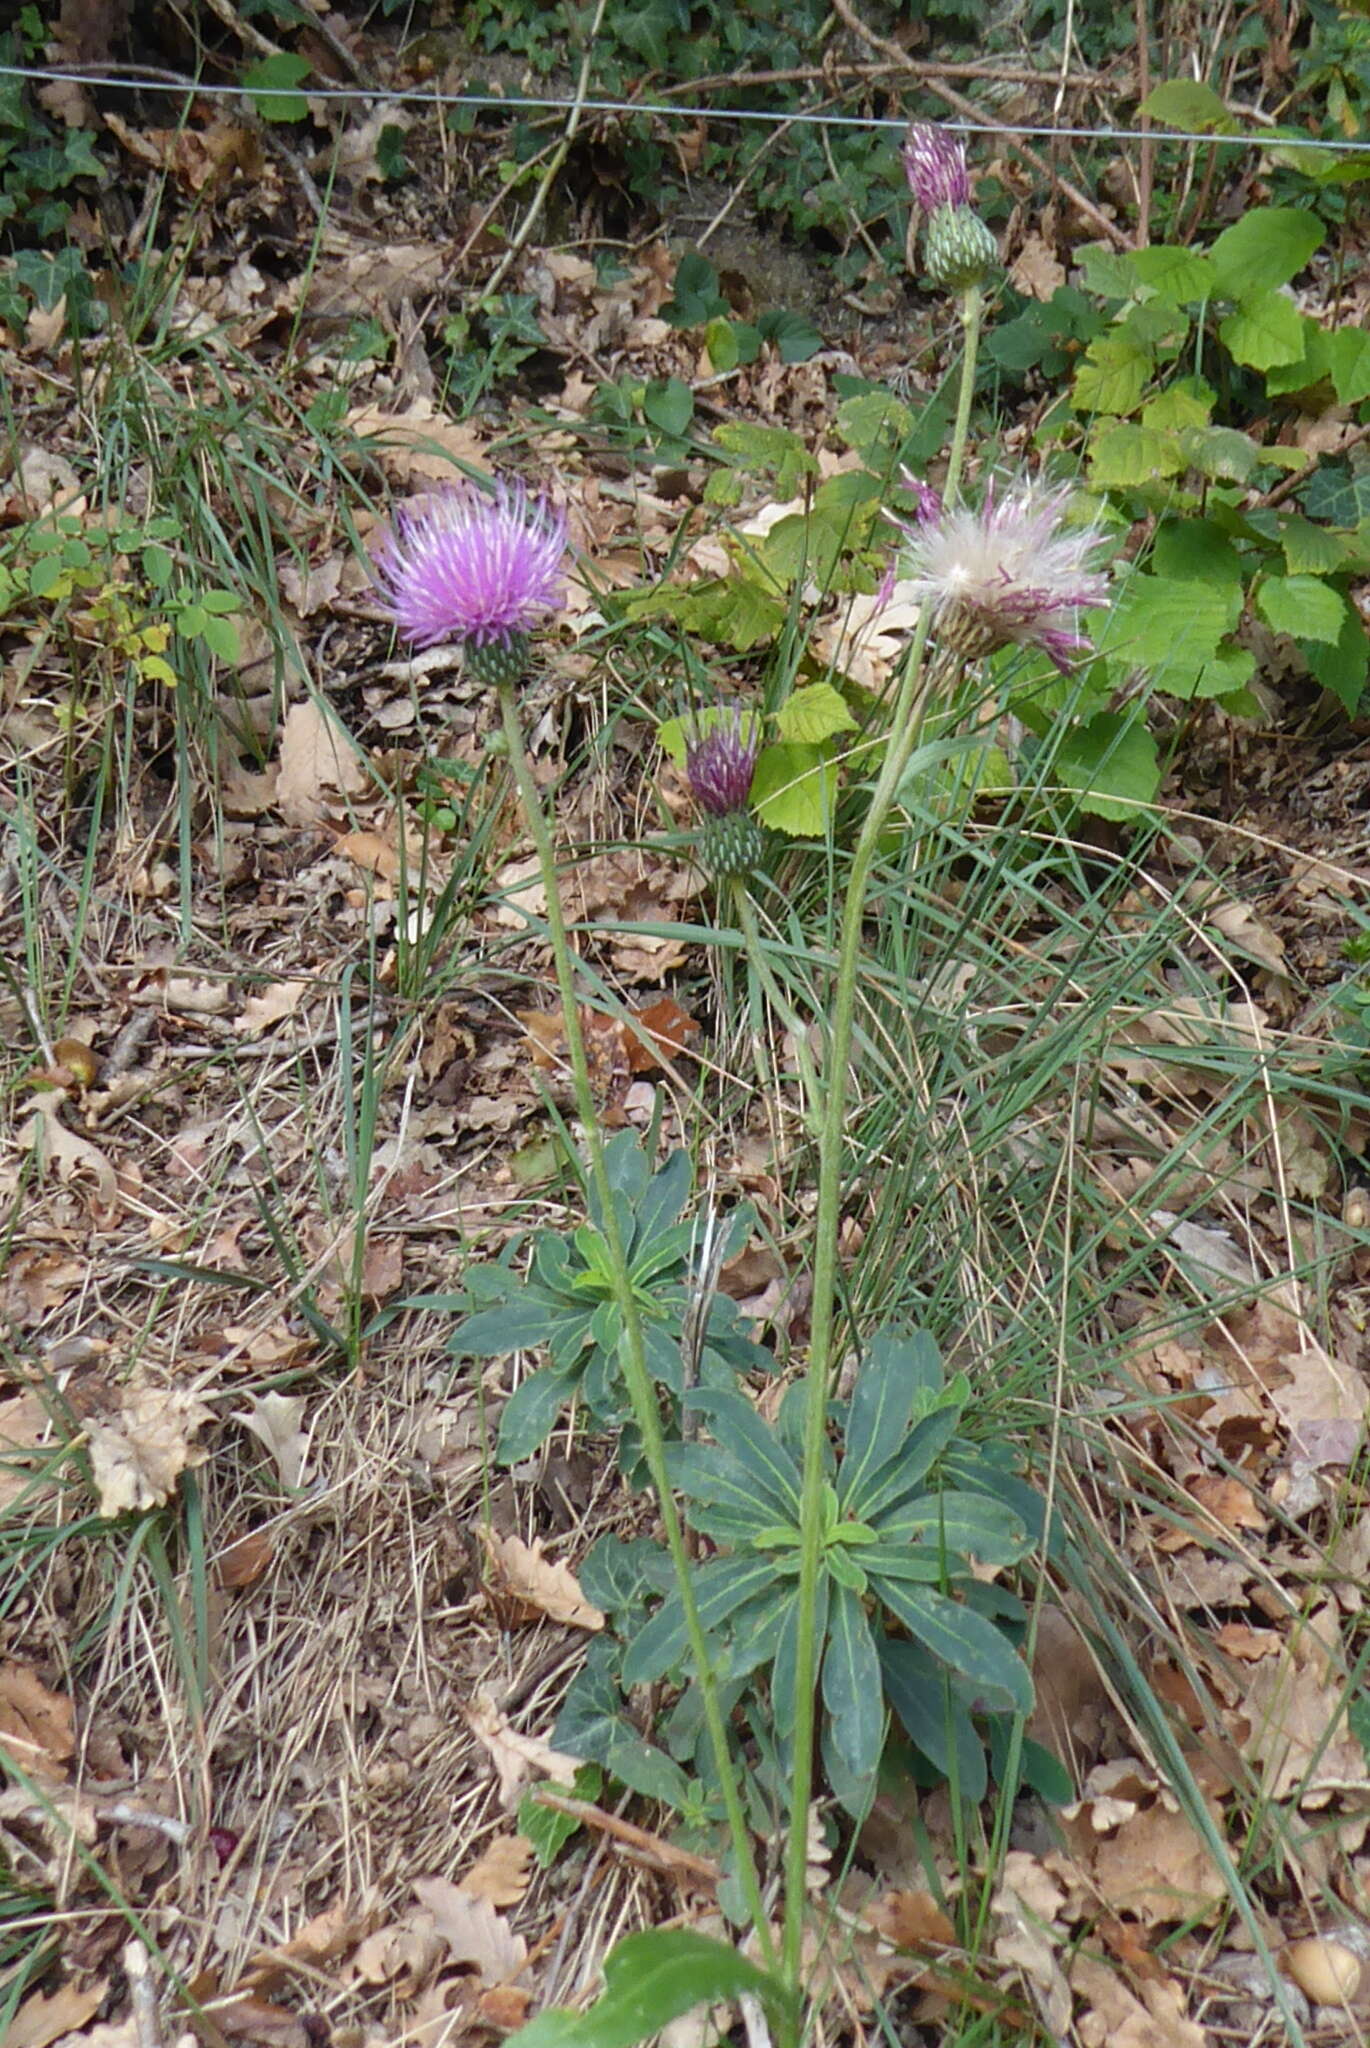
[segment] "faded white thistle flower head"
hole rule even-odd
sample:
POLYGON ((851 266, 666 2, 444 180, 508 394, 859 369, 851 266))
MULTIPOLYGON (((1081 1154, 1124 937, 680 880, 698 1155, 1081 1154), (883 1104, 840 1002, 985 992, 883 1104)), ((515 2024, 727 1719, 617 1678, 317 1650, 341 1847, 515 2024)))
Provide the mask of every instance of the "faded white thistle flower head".
POLYGON ((402 635, 417 647, 459 641, 484 680, 516 680, 521 673, 528 633, 558 608, 562 598, 562 564, 567 542, 567 519, 544 499, 530 497, 523 482, 500 481, 490 493, 464 481, 396 512, 390 533, 375 551, 376 588, 383 607, 402 635))
POLYGON ((925 484, 913 484, 919 501, 913 522, 899 522, 907 541, 899 571, 914 586, 909 594, 933 607, 934 632, 941 645, 975 660, 1011 643, 1041 648, 1064 674, 1070 671, 1072 657, 1090 650, 1092 643, 1078 628, 1077 613, 1107 601, 1108 574, 1089 565, 1102 537, 1094 526, 1067 528, 1060 521, 1071 490, 1024 481, 997 490, 992 480, 978 511, 961 505, 949 510, 925 484))

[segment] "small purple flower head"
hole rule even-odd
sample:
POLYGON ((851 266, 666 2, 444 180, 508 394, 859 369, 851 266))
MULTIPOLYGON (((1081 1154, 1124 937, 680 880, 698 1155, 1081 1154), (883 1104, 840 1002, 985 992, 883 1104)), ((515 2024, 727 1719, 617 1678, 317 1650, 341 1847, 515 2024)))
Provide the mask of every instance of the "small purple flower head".
POLYGON ((940 124, 915 122, 909 128, 902 154, 909 185, 914 198, 925 214, 931 215, 943 207, 961 208, 970 206, 971 194, 965 146, 958 136, 940 124))
POLYGON ((518 641, 559 606, 562 594, 561 565, 567 543, 567 519, 543 498, 530 498, 523 482, 500 481, 489 494, 464 481, 396 512, 390 534, 375 553, 376 588, 387 613, 403 636, 418 648, 456 640, 475 650, 518 641))
POLYGON ((686 773, 692 796, 699 808, 710 816, 721 817, 746 810, 759 749, 759 737, 755 720, 749 716, 745 723, 741 712, 735 709, 729 722, 717 722, 687 750, 686 773))
POLYGON ((1092 646, 1075 624, 1076 613, 1107 601, 1108 575, 1088 564, 1101 539, 1095 527, 1064 528, 1059 521, 1071 491, 1020 481, 997 496, 991 482, 981 509, 939 507, 933 515, 921 495, 916 522, 902 525, 907 544, 901 567, 914 586, 911 594, 933 606, 935 631, 942 644, 974 659, 1009 644, 1040 647, 1063 673, 1069 673, 1071 658, 1092 646))

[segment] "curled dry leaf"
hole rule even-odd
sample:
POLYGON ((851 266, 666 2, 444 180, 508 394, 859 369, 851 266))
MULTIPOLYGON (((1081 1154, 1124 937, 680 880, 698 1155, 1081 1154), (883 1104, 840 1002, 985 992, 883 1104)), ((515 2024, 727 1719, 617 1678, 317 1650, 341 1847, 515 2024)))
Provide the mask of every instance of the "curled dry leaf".
POLYGON ((73 1704, 68 1696, 49 1691, 30 1666, 16 1662, 0 1663, 0 1746, 27 1774, 61 1778, 75 1749, 73 1704))
POLYGON ((290 825, 305 826, 323 823, 344 798, 360 796, 370 785, 359 749, 337 719, 310 698, 291 707, 286 717, 281 737, 276 799, 282 818, 290 825))
POLYGON ((522 1897, 529 1884, 528 1864, 532 1854, 533 1844, 522 1834, 499 1835, 489 1842, 479 1859, 460 1879, 458 1889, 474 1898, 484 1900, 494 1907, 512 1906, 522 1897))
POLYGON ((91 1142, 68 1129, 62 1121, 60 1113, 66 1097, 64 1090, 57 1090, 40 1098, 34 1112, 15 1135, 18 1150, 34 1152, 41 1172, 54 1165, 63 1183, 69 1183, 79 1174, 87 1174, 94 1178, 99 1207, 103 1212, 113 1212, 118 1205, 118 1185, 114 1167, 103 1151, 91 1142))
POLYGON ((534 1776, 545 1777, 570 1789, 582 1760, 557 1751, 539 1738, 524 1735, 513 1729, 486 1692, 477 1692, 466 1714, 468 1725, 492 1758, 499 1778, 500 1800, 506 1810, 514 1809, 526 1783, 534 1776))
POLYGON ((191 1439, 213 1416, 213 1411, 187 1390, 158 1385, 138 1372, 123 1388, 117 1416, 87 1418, 85 1428, 101 1515, 108 1517, 161 1505, 172 1496, 181 1472, 204 1463, 208 1453, 191 1439))
POLYGON ((285 1396, 272 1391, 253 1400, 249 1408, 236 1417, 263 1445, 269 1453, 286 1488, 294 1493, 301 1488, 310 1435, 299 1426, 307 1404, 303 1398, 285 1396))
POLYGON ((506 1984, 516 1978, 527 1960, 527 1944, 486 1899, 474 1897, 448 1880, 436 1877, 416 1880, 413 1890, 431 1916, 436 1930, 446 1944, 452 1962, 475 1969, 486 1985, 506 1984))
POLYGON ((4 2036, 5 2048, 46 2048, 68 2035, 78 2035, 103 2002, 109 1989, 108 1980, 102 1979, 81 1988, 71 1982, 60 1984, 50 1995, 38 1990, 25 1998, 11 2018, 4 2036))
POLYGON ((307 980, 285 980, 268 983, 246 998, 238 1015, 233 1021, 233 1028, 239 1035, 254 1035, 264 1031, 274 1024, 294 1014, 310 985, 307 980))
POLYGON ((483 1525, 479 1531, 489 1576, 486 1589, 506 1625, 534 1620, 541 1616, 592 1632, 604 1629, 605 1615, 584 1597, 574 1575, 566 1564, 545 1559, 541 1539, 530 1545, 516 1536, 503 1537, 483 1525))

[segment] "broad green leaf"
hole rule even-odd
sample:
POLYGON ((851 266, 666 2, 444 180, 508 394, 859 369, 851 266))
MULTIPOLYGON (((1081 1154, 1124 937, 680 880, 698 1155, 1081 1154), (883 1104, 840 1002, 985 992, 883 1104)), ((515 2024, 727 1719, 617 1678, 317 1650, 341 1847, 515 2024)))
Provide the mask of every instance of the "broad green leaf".
POLYGON ((1083 809, 1092 815, 1120 821, 1135 817, 1139 808, 1153 803, 1160 787, 1161 769, 1158 747, 1141 714, 1133 712, 1102 712, 1066 729, 1052 755, 1050 771, 1054 780, 1075 793, 1083 809))
POLYGON ((829 682, 818 682, 795 689, 774 716, 776 729, 781 741, 817 743, 844 731, 857 729, 857 722, 841 695, 829 682))
POLYGON ((1290 575, 1324 575, 1336 573, 1346 563, 1349 551, 1347 537, 1315 524, 1299 515, 1293 515, 1284 519, 1280 529, 1280 542, 1290 575))
POLYGON ((973 1726, 963 1698, 941 1667, 932 1663, 916 1644, 901 1640, 885 1640, 878 1646, 886 1696, 895 1714, 918 1749, 949 1782, 954 1782, 962 1799, 974 1804, 983 1798, 988 1782, 984 1748, 973 1726))
POLYGON ((1136 290, 1138 281, 1133 265, 1134 252, 1121 252, 1101 244, 1085 244, 1075 251, 1086 290, 1103 299, 1124 301, 1132 297, 1136 290))
POLYGON ((817 328, 803 315, 791 311, 771 310, 761 314, 757 324, 762 339, 771 343, 783 363, 790 364, 806 361, 824 346, 824 338, 817 328))
POLYGON ((1347 324, 1328 335, 1328 351, 1333 384, 1339 402, 1345 405, 1355 405, 1370 396, 1370 332, 1347 324))
POLYGON ((713 437, 717 446, 736 457, 740 465, 762 474, 774 475, 777 495, 781 502, 795 495, 804 477, 818 474, 818 463, 800 437, 790 429, 739 421, 724 423, 715 428, 713 437))
POLYGON ((1257 609, 1275 632, 1332 645, 1339 640, 1347 614, 1347 603, 1341 593, 1317 576, 1304 574, 1285 577, 1270 576, 1263 579, 1256 592, 1257 609))
POLYGON ((743 654, 776 637, 786 619, 786 606, 776 594, 763 588, 750 575, 742 571, 682 593, 674 614, 682 625, 702 637, 743 654))
POLYGON ((916 1639, 986 1699, 986 1705, 1030 1713, 1033 1699, 1032 1683, 1026 1665, 997 1627, 980 1615, 929 1587, 910 1585, 892 1577, 882 1577, 873 1585, 892 1613, 916 1639))
POLYGON ((1352 608, 1348 607, 1342 630, 1334 647, 1315 644, 1304 649, 1310 668, 1320 685, 1337 697, 1350 716, 1358 715, 1364 698, 1370 654, 1370 646, 1364 625, 1352 608))
POLYGON ((1177 434, 1129 422, 1116 422, 1095 431, 1090 437, 1088 458, 1090 483, 1100 488, 1122 490, 1139 488, 1181 473, 1186 465, 1177 434))
POLYGON ((719 317, 710 321, 705 330, 705 344, 712 369, 716 374, 728 374, 741 362, 741 349, 735 324, 729 319, 719 317))
POLYGON ((694 415, 694 399, 689 387, 678 378, 671 377, 652 381, 647 385, 643 400, 643 414, 648 421, 669 437, 680 438, 687 432, 694 415))
POLYGON ((882 475, 888 470, 915 423, 909 406, 888 390, 866 391, 842 400, 837 407, 837 430, 843 440, 860 454, 872 471, 882 475))
POLYGON ((1261 456, 1261 451, 1249 436, 1235 429, 1221 426, 1207 425, 1182 431, 1179 438, 1186 466, 1212 479, 1228 479, 1241 483, 1248 482, 1261 456))
POLYGON ((1230 133, 1236 128, 1237 123, 1220 96, 1211 86, 1194 80, 1174 78, 1157 85, 1141 103, 1141 110, 1152 119, 1187 133, 1230 133))
POLYGON ((234 663, 239 659, 240 647, 237 623, 231 618, 211 615, 206 616, 201 632, 205 644, 216 658, 226 663, 234 663))
POLYGON ((727 1944, 689 1929, 652 1929, 631 1935, 619 1942, 604 1962, 605 1991, 588 2011, 549 2009, 506 2038, 506 2048, 634 2048, 695 2007, 752 1994, 773 2013, 785 2003, 776 1981, 727 1944))
POLYGON ((1147 673, 1160 689, 1188 696, 1225 635, 1235 628, 1242 611, 1242 587, 1198 577, 1145 573, 1132 575, 1119 595, 1110 618, 1104 617, 1108 653, 1147 673))
POLYGON ((932 1545, 913 1547, 901 1539, 886 1544, 882 1542, 852 1546, 850 1556, 868 1583, 874 1579, 890 1577, 918 1584, 941 1584, 946 1576, 949 1559, 932 1545))
POLYGON ((296 123, 309 117, 308 99, 296 89, 312 69, 309 60, 284 52, 263 59, 243 73, 241 83, 252 99, 258 116, 269 122, 296 123))
POLYGON ((636 1232, 634 1240, 633 1264, 636 1273, 639 1246, 667 1231, 683 1213, 691 1191, 692 1169, 689 1154, 677 1147, 651 1177, 636 1204, 636 1232))
POLYGON ((1200 380, 1189 379, 1174 384, 1148 401, 1141 410, 1141 425, 1163 432, 1206 426, 1210 422, 1216 397, 1212 389, 1200 380))
POLYGON ((1007 1783, 1013 1717, 996 1715, 988 1718, 987 1735, 991 1770, 997 1785, 1015 1797, 1025 1782, 1050 1804, 1063 1805, 1072 1801, 1076 1794, 1071 1774, 1048 1750, 1025 1735, 1020 1745, 1017 1776, 1011 1788, 1007 1783))
POLYGON ((799 1512, 800 1471, 773 1429, 769 1427, 746 1397, 734 1390, 698 1388, 689 1395, 689 1405, 707 1415, 712 1432, 733 1459, 750 1473, 753 1490, 760 1488, 787 1520, 799 1512))
POLYGON ((824 838, 829 827, 836 791, 836 772, 827 744, 783 743, 762 748, 752 786, 752 803, 764 824, 791 837, 824 838))
POLYGON ((1302 318, 1295 305, 1274 290, 1248 297, 1235 311, 1220 322, 1218 331, 1221 339, 1237 363, 1261 370, 1299 361, 1304 353, 1302 318))
POLYGON ((885 1714, 879 1662, 872 1633, 859 1596, 845 1587, 834 1584, 830 1601, 827 1648, 824 1655, 822 1675, 823 1701, 831 1718, 832 1738, 842 1760, 855 1777, 864 1778, 877 1768, 883 1744, 885 1714))
POLYGON ((1154 359, 1150 351, 1126 336, 1115 332, 1101 336, 1091 343, 1075 375, 1071 402, 1077 411, 1121 415, 1131 413, 1140 402, 1154 367, 1154 359))
POLYGON ((701 1507, 721 1507, 737 1518, 735 1526, 746 1529, 751 1538, 776 1525, 788 1526, 797 1522, 798 1507, 776 1499, 773 1489, 727 1448, 717 1445, 686 1444, 667 1446, 667 1463, 672 1484, 701 1507))
POLYGON ((1154 245, 1133 252, 1130 260, 1136 276, 1160 301, 1175 305, 1200 303, 1213 295, 1216 273, 1207 258, 1189 249, 1166 245, 1154 245))
POLYGON ((500 1416, 496 1453, 498 1463, 508 1466, 520 1463, 540 1447, 552 1430, 561 1408, 569 1397, 576 1379, 575 1366, 550 1365, 540 1369, 522 1382, 505 1405, 500 1416))
POLYGON ((1304 268, 1325 237, 1325 228, 1312 211, 1292 208, 1255 208, 1217 236, 1209 251, 1217 290, 1225 296, 1244 302, 1286 284, 1304 268))

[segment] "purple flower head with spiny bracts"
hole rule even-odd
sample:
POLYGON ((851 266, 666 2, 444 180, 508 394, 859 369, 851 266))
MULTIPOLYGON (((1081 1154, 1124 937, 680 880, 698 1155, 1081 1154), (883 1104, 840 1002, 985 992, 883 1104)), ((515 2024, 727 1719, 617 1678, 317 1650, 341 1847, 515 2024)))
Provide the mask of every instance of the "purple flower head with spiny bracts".
POLYGON ((940 124, 915 122, 910 126, 902 154, 910 189, 918 204, 928 216, 945 207, 961 208, 970 206, 971 192, 965 146, 958 136, 940 124))
POLYGON ((567 519, 544 499, 530 497, 523 483, 502 481, 487 493, 468 483, 455 484, 395 514, 391 531, 375 555, 376 587, 388 616, 405 638, 418 648, 455 640, 477 650, 521 642, 530 630, 558 608, 562 595, 561 566, 567 543, 567 519))
POLYGON ((744 724, 742 713, 734 708, 730 721, 716 723, 687 750, 686 773, 692 796, 699 808, 712 817, 721 817, 746 810, 759 748, 756 721, 749 716, 744 724))
POLYGON ((1071 657, 1090 650, 1092 642, 1075 625, 1075 614, 1107 601, 1108 575, 1089 565, 1102 537, 1094 526, 1063 528, 1060 518, 1071 492, 1030 482, 1015 483, 997 495, 992 481, 979 511, 962 506, 947 510, 927 487, 920 487, 916 520, 901 524, 906 543, 901 570, 914 586, 910 594, 933 605, 935 631, 942 644, 974 659, 1010 644, 1040 647, 1064 674, 1070 671, 1071 657))

